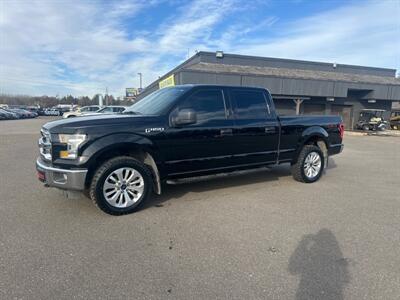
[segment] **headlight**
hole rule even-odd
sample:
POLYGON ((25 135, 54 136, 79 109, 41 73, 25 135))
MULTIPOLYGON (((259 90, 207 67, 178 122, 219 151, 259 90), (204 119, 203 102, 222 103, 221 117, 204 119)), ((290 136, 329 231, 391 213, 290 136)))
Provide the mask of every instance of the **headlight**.
POLYGON ((82 134, 59 134, 59 142, 67 145, 67 150, 60 151, 60 158, 67 159, 76 159, 78 155, 78 150, 80 145, 85 141, 86 137, 86 135, 82 134))

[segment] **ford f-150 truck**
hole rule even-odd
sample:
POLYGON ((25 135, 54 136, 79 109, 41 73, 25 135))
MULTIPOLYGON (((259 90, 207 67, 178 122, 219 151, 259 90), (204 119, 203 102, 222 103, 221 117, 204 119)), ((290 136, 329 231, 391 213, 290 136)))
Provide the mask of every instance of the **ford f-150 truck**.
POLYGON ((40 155, 36 163, 38 177, 46 186, 85 192, 101 210, 109 214, 118 215, 130 213, 136 210, 152 193, 161 194, 162 184, 168 180, 241 170, 290 162, 293 177, 300 182, 311 183, 319 179, 328 161, 328 156, 341 153, 344 127, 340 116, 277 116, 270 92, 262 88, 204 85, 183 85, 161 89, 145 97, 130 107, 123 114, 75 118, 48 122, 42 128, 39 143, 40 155))

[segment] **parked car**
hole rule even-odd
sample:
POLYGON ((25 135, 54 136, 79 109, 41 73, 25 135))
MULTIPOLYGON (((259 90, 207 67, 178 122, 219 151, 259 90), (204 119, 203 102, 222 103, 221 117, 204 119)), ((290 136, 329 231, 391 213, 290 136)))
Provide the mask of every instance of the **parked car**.
POLYGON ((384 113, 386 112, 385 110, 375 109, 364 109, 360 112, 359 119, 356 125, 356 129, 367 131, 371 130, 375 131, 377 130, 382 131, 387 129, 389 125, 387 121, 384 118, 384 113))
POLYGON ((7 109, 0 108, 0 112, 4 118, 5 119, 9 120, 12 119, 18 119, 18 115, 16 113, 9 111, 5 110, 7 109))
POLYGON ((35 113, 28 110, 17 108, 9 108, 8 111, 12 112, 16 114, 17 114, 18 118, 34 118, 38 116, 39 115, 35 113))
POLYGON ((0 109, 0 120, 7 120, 8 118, 8 117, 7 113, 6 113, 0 109))
POLYGON ((78 109, 74 111, 66 112, 63 114, 63 118, 70 118, 80 116, 91 113, 97 112, 101 107, 97 105, 92 105, 90 106, 86 106, 78 109))
POLYGON ((86 115, 84 116, 89 116, 101 114, 109 114, 122 113, 129 107, 123 106, 106 106, 93 113, 84 114, 86 115))
POLYGON ((2 109, 10 113, 14 113, 17 117, 19 119, 25 118, 25 114, 22 113, 17 111, 17 110, 12 108, 8 108, 6 109, 4 108, 2 109))
POLYGON ((43 115, 43 109, 37 106, 29 106, 25 108, 27 109, 25 110, 27 110, 33 113, 37 114, 37 116, 42 115, 43 115))
POLYGON ((107 213, 115 215, 131 213, 154 192, 161 194, 161 183, 167 180, 241 170, 290 162, 294 179, 307 183, 316 182, 322 175, 329 156, 341 153, 343 146, 344 125, 340 116, 277 116, 271 95, 266 89, 257 88, 198 85, 184 85, 161 89, 145 97, 130 107, 122 114, 85 117, 49 122, 42 127, 39 143, 40 155, 36 163, 38 178, 47 186, 70 190, 86 191, 99 208, 107 213))

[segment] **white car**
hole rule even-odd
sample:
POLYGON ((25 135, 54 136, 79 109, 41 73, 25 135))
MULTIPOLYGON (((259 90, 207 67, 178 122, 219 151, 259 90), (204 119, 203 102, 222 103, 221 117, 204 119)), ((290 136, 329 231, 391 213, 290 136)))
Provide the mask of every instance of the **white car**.
POLYGON ((126 106, 106 106, 97 111, 93 113, 89 113, 84 115, 87 116, 91 116, 101 114, 111 114, 120 113, 124 112, 127 108, 126 106))
POLYGON ((96 105, 92 105, 90 106, 86 106, 78 109, 74 111, 66 112, 63 114, 63 118, 69 118, 74 117, 81 116, 93 113, 98 111, 102 108, 100 106, 96 105))

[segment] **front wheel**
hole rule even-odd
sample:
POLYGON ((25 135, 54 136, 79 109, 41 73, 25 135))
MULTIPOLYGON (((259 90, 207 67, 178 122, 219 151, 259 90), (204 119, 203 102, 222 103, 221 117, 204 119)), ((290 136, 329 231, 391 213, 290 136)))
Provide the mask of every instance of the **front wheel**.
POLYGON ((300 182, 309 183, 315 182, 321 177, 324 167, 324 157, 322 152, 318 146, 312 145, 305 145, 302 149, 295 164, 292 164, 291 169, 294 179, 300 182))
POLYGON ((90 197, 97 206, 106 213, 113 215, 119 215, 128 214, 134 212, 138 207, 142 203, 146 200, 151 192, 151 174, 148 168, 142 163, 131 157, 125 156, 121 156, 109 160, 102 164, 95 173, 90 188, 90 197))

